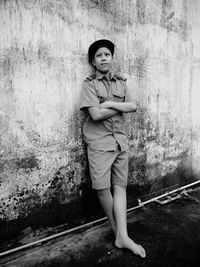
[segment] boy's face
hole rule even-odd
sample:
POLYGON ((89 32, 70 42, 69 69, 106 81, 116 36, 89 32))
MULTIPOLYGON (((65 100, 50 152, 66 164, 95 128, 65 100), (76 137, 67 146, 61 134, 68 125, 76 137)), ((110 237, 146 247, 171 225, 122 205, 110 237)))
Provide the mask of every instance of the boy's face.
POLYGON ((94 56, 94 58, 92 62, 93 65, 96 69, 98 71, 105 74, 106 72, 107 74, 110 70, 112 61, 112 55, 109 49, 105 47, 100 47, 96 52, 94 56))

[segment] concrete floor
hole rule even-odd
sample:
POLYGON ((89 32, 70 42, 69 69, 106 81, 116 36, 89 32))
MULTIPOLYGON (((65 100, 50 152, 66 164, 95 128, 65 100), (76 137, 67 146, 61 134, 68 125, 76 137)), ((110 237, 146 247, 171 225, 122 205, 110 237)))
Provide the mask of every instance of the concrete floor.
POLYGON ((195 267, 200 266, 200 188, 190 193, 191 199, 185 198, 177 200, 165 205, 161 205, 154 203, 145 206, 128 214, 128 228, 130 236, 137 242, 141 244, 145 247, 148 256, 144 259, 137 257, 127 250, 115 248, 113 244, 114 240, 108 222, 71 234, 56 239, 42 245, 0 259, 0 266, 30 267, 33 266, 63 266, 72 267, 80 266, 84 267, 105 266, 113 266, 117 267, 126 266, 139 267, 137 266, 166 267, 195 267))

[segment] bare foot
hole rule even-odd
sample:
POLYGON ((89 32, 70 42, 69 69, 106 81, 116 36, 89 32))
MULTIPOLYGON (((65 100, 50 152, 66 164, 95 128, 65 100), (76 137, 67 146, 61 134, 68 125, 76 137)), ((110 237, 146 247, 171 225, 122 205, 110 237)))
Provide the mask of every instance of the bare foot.
POLYGON ((121 248, 126 248, 130 250, 135 254, 143 258, 147 257, 146 256, 146 253, 143 247, 142 246, 137 244, 132 240, 128 237, 127 238, 121 239, 116 239, 115 244, 116 247, 121 248))

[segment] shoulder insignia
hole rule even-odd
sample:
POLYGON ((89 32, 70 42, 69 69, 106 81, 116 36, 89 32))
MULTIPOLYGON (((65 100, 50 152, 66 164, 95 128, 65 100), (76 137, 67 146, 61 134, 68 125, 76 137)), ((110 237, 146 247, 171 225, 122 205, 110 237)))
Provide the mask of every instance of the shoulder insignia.
POLYGON ((93 74, 87 77, 84 81, 91 81, 96 78, 96 74, 94 72, 93 74))
POLYGON ((123 81, 127 81, 127 78, 124 77, 118 74, 114 74, 114 77, 117 77, 115 78, 123 81))

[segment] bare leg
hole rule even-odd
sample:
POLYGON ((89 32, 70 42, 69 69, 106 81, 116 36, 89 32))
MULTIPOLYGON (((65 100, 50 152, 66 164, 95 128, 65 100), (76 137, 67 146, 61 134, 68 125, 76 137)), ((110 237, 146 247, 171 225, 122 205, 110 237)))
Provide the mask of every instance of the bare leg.
POLYGON ((116 225, 113 212, 113 198, 111 193, 110 188, 106 188, 108 189, 97 190, 97 195, 101 205, 105 213, 108 218, 112 229, 115 235, 116 233, 116 225))
POLYGON ((126 209, 126 188, 118 185, 114 185, 114 193, 113 197, 114 203, 113 201, 115 219, 116 221, 116 238, 115 243, 116 247, 121 248, 126 248, 130 250, 135 254, 141 256, 142 258, 146 257, 146 253, 143 247, 137 244, 131 239, 129 237, 127 231, 126 209))

